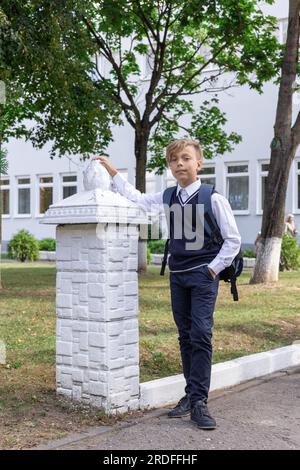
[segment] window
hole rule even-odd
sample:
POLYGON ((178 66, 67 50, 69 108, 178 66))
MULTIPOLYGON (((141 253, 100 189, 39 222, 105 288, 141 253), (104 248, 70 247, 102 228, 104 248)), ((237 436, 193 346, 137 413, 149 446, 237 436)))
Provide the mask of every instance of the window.
POLYGON ((77 175, 66 175, 62 177, 63 195, 63 199, 64 199, 73 195, 77 193, 77 175))
POLYGON ((299 162, 298 160, 296 169, 297 173, 297 209, 300 209, 300 161, 299 162))
POLYGON ((52 203, 53 203, 53 177, 47 176, 41 176, 43 177, 39 177, 39 212, 40 214, 44 214, 52 203))
POLYGON ((204 166, 200 171, 198 174, 200 176, 201 182, 208 184, 215 185, 216 181, 215 172, 215 167, 213 166, 204 166))
POLYGON ((287 39, 288 20, 288 18, 283 18, 278 21, 278 40, 281 44, 285 44, 287 39))
POLYGON ((147 55, 142 56, 144 60, 143 75, 142 79, 144 80, 148 80, 150 79, 153 72, 154 64, 154 55, 152 51, 151 51, 146 54, 147 55))
POLYGON ((24 214, 30 214, 31 212, 31 208, 30 199, 31 195, 30 182, 30 178, 28 177, 18 177, 17 179, 18 193, 18 204, 17 213, 21 215, 24 214))
POLYGON ((259 190, 260 197, 259 202, 260 204, 259 211, 260 213, 263 209, 264 205, 265 192, 266 184, 269 168, 269 163, 263 162, 261 162, 260 165, 260 180, 259 178, 260 184, 260 192, 259 190))
POLYGON ((146 172, 146 193, 151 194, 155 193, 156 192, 156 188, 155 173, 153 172, 146 172))
POLYGON ((249 189, 249 181, 248 166, 249 165, 246 164, 228 165, 227 169, 226 188, 226 194, 232 209, 236 211, 248 211, 249 189))
POLYGON ((165 186, 167 187, 171 187, 176 185, 176 180, 172 174, 171 170, 169 169, 167 169, 166 173, 165 182, 165 186))
MULTIPOLYGON (((110 73, 113 69, 111 62, 105 58, 103 54, 99 54, 98 52, 95 59, 96 65, 102 77, 106 79, 112 78, 110 73)), ((119 51, 113 51, 112 54, 114 60, 119 66, 120 62, 119 51)), ((93 75, 98 81, 100 78, 96 72, 93 75)))
POLYGON ((8 178, 2 178, 4 179, 0 179, 0 189, 1 189, 0 193, 0 197, 1 213, 4 215, 9 215, 10 211, 9 200, 10 189, 9 180, 8 178))

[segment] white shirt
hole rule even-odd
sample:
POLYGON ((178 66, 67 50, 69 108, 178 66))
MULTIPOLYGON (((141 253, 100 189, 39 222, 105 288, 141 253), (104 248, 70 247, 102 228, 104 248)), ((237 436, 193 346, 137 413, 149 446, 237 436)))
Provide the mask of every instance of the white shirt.
MULTIPOLYGON (((214 193, 211 198, 212 210, 214 216, 220 229, 224 242, 218 254, 207 266, 217 274, 230 265, 240 249, 241 243, 241 238, 229 202, 225 197, 218 193, 214 193)), ((159 212, 164 212, 163 201, 163 191, 157 193, 151 194, 142 193, 122 177, 119 172, 112 178, 115 186, 119 193, 128 199, 142 206, 147 211, 151 211, 155 210, 159 212)), ((198 180, 184 188, 186 193, 185 195, 181 193, 183 203, 200 188, 201 182, 200 177, 198 180)), ((177 195, 182 188, 177 182, 177 195)))

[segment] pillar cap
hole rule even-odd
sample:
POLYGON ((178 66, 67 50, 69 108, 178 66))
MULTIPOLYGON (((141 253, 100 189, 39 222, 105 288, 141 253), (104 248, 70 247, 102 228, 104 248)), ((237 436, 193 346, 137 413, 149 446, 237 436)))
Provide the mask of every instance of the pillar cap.
POLYGON ((113 186, 107 172, 99 161, 91 160, 84 172, 83 178, 85 190, 57 202, 49 207, 44 216, 39 222, 45 224, 73 224, 96 223, 117 223, 144 224, 149 223, 147 212, 143 207, 129 200, 118 193, 111 190, 113 186))

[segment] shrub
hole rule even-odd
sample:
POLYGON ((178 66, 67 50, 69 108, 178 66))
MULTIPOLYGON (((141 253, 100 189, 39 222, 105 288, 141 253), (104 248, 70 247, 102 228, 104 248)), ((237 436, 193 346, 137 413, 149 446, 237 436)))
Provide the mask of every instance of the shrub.
POLYGON ((296 239, 287 233, 285 233, 282 238, 281 252, 280 259, 280 271, 298 269, 300 266, 300 247, 299 247, 296 239))
POLYGON ((150 249, 151 248, 147 247, 147 264, 151 264, 152 259, 150 249))
POLYGON ((8 245, 8 254, 9 258, 18 260, 24 263, 26 259, 33 261, 37 260, 39 256, 39 247, 38 242, 35 238, 29 231, 23 229, 16 233, 8 245))
POLYGON ((246 249, 242 251, 242 256, 246 258, 256 258, 256 254, 253 250, 249 249, 246 249))
POLYGON ((48 251, 55 251, 56 249, 56 240, 52 238, 45 238, 38 241, 39 249, 39 250, 48 251))
POLYGON ((166 241, 165 239, 162 239, 158 240, 152 240, 148 241, 148 248, 149 248, 151 253, 156 254, 160 254, 164 253, 164 250, 166 241))

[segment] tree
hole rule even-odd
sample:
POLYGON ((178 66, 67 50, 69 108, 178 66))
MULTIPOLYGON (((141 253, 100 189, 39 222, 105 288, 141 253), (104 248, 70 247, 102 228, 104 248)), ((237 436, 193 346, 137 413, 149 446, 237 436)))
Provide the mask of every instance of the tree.
MULTIPOLYGON (((2 176, 7 174, 8 168, 7 152, 5 148, 5 143, 12 137, 24 137, 27 133, 27 129, 24 120, 32 118, 34 113, 26 101, 24 93, 19 81, 16 72, 22 63, 23 45, 21 38, 17 32, 12 29, 0 6, 0 257, 2 252, 2 208, 3 204, 2 200, 1 181, 2 176)), ((2 289, 2 281, 0 272, 0 289, 2 289)))
POLYGON ((268 175, 266 184, 261 233, 261 238, 259 242, 255 267, 250 283, 254 284, 278 280, 278 274, 282 239, 284 228, 285 206, 288 179, 291 165, 300 142, 300 112, 292 125, 292 114, 293 96, 297 88, 296 78, 299 71, 299 64, 298 59, 300 26, 299 22, 300 0, 289 0, 289 12, 287 38, 281 68, 281 74, 274 130, 274 136, 271 143, 271 156, 268 175))
MULTIPOLYGON (((8 168, 8 164, 5 151, 1 148, 1 141, 0 143, 0 260, 1 262, 2 244, 2 197, 1 184, 1 180, 2 174, 7 174, 8 168)), ((1 268, 0 271, 0 290, 2 289, 2 285, 1 268)))
MULTIPOLYGON (((226 116, 218 107, 217 93, 231 87, 246 84, 261 93, 264 82, 276 76, 282 54, 275 37, 276 19, 262 14, 257 0, 71 0, 61 2, 29 0, 17 1, 2 0, 0 13, 5 19, 5 23, 21 41, 22 54, 14 62, 15 77, 24 94, 22 102, 33 114, 35 122, 27 131, 27 136, 35 146, 42 147, 46 142, 53 141, 51 158, 69 153, 80 153, 84 157, 89 153, 104 153, 112 137, 111 126, 128 122, 134 133, 134 152, 136 160, 136 186, 140 191, 145 192, 146 168, 161 174, 165 167, 164 148, 169 141, 183 132, 190 137, 199 139, 203 145, 206 158, 231 151, 241 139, 235 132, 225 133, 226 116), (148 61, 149 76, 147 81, 141 79, 140 57, 148 61), (221 78, 226 71, 233 74, 233 80, 227 84, 221 83, 221 78), (197 107, 192 98, 204 92, 206 97, 197 107), (109 65, 110 69, 106 75, 100 65, 101 60, 109 65)), ((274 0, 265 0, 271 5, 274 0)))
POLYGON ((223 1, 194 0, 190 1, 134 0, 67 0, 63 2, 39 1, 32 0, 13 2, 3 0, 1 8, 13 30, 17 31, 24 44, 23 70, 19 70, 19 78, 38 122, 30 130, 27 135, 37 147, 53 140, 53 155, 71 152, 85 154, 105 150, 112 137, 110 130, 112 124, 122 125, 126 119, 132 128, 135 136, 134 150, 136 159, 136 187, 144 192, 146 167, 162 172, 165 167, 162 151, 166 143, 183 129, 190 137, 199 138, 204 147, 206 157, 231 151, 240 138, 235 132, 228 134, 222 129, 227 119, 218 107, 216 93, 233 86, 245 84, 261 92, 263 83, 275 76, 279 61, 278 44, 274 34, 276 19, 262 14, 255 0, 229 0, 223 1), (142 81, 139 57, 149 57, 149 81, 142 81), (191 97, 205 92, 214 94, 211 100, 205 99, 197 109, 191 97), (234 80, 225 85, 217 82, 225 72, 234 72, 234 80), (112 68, 106 76, 98 63, 102 59, 112 68), (216 67, 214 71, 204 73, 212 64, 216 67), (148 149, 152 156, 149 163, 147 156, 148 149))

